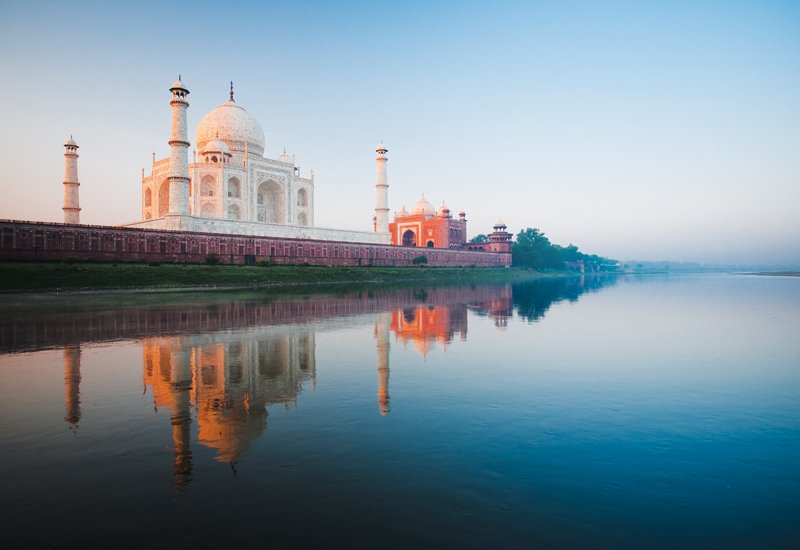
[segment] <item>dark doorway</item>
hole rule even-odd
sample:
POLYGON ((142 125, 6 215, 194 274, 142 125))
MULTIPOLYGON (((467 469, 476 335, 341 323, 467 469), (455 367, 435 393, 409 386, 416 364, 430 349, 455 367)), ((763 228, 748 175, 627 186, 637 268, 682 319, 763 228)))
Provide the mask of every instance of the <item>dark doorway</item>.
POLYGON ((402 240, 402 245, 412 247, 416 246, 416 240, 414 232, 410 230, 408 230, 403 233, 402 240))

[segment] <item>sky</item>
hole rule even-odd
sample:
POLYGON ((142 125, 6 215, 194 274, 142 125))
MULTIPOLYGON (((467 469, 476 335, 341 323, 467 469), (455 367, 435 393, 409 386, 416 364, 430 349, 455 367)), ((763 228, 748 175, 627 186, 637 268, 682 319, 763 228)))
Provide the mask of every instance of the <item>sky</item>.
POLYGON ((64 143, 71 134, 79 144, 81 223, 117 225, 141 218, 141 170, 150 166, 153 154, 167 157, 170 124, 169 87, 179 74, 190 91, 188 113, 190 142, 200 118, 227 98, 229 81, 234 81, 237 103, 258 119, 266 134, 266 156, 274 158, 286 148, 305 175, 315 170, 315 225, 322 227, 371 230, 375 203, 375 148, 381 140, 387 145, 390 211, 413 206, 422 193, 434 204, 467 211, 469 236, 487 232, 501 218, 514 234, 527 227, 540 228, 553 242, 612 258, 750 264, 800 264, 800 2, 761 1, 687 2, 458 1, 98 2, 0 1, 0 149, 4 155, 0 218, 63 222, 64 143))

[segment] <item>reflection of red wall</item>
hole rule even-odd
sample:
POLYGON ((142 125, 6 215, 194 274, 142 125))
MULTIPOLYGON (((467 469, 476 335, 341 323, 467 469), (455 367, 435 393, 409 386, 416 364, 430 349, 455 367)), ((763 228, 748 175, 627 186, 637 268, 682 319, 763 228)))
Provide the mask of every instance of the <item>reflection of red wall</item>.
POLYGON ((451 342, 456 331, 461 333, 462 337, 466 337, 467 325, 466 308, 462 306, 423 306, 393 310, 390 326, 390 330, 395 333, 397 339, 406 343, 411 341, 423 355, 427 354, 434 342, 438 342, 445 345, 451 342))
MULTIPOLYGON (((0 260, 22 260, 57 261, 71 257, 83 260, 121 262, 204 263, 207 254, 214 253, 219 255, 223 263, 244 264, 246 255, 254 256, 256 260, 267 259, 276 264, 359 265, 408 266, 419 253, 415 250, 389 245, 281 238, 125 228, 105 226, 71 225, 44 222, 0 221, 0 260)), ((490 254, 478 252, 447 249, 429 249, 425 254, 430 266, 499 266, 511 264, 511 254, 490 254)), ((450 219, 448 223, 461 223, 450 219)))

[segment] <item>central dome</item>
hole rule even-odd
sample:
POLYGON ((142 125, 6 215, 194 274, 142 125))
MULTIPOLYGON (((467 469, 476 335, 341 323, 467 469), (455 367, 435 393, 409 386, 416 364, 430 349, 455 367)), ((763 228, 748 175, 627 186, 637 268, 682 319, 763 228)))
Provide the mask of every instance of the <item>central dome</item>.
POLYGON ((263 157, 265 145, 264 133, 258 121, 243 108, 236 104, 234 100, 230 99, 216 107, 201 120, 196 130, 196 145, 202 151, 208 142, 218 139, 226 143, 231 150, 243 152, 247 143, 247 153, 263 157))

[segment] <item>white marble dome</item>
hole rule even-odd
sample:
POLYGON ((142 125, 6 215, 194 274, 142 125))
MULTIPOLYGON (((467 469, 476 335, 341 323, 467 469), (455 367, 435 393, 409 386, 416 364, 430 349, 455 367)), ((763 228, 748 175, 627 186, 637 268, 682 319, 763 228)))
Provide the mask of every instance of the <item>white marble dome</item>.
POLYGON ((258 121, 243 108, 236 104, 233 100, 229 99, 216 107, 201 120, 196 131, 196 146, 203 151, 208 142, 218 139, 224 141, 232 151, 244 151, 246 143, 248 154, 263 156, 265 145, 264 133, 258 121))
POLYGON ((414 206, 412 210, 412 215, 427 215, 434 216, 436 212, 435 208, 430 202, 425 199, 424 194, 420 199, 414 206))
POLYGON ((204 147, 202 148, 202 152, 207 153, 216 152, 225 154, 229 154, 229 149, 227 145, 222 141, 218 139, 214 139, 206 143, 204 147))

